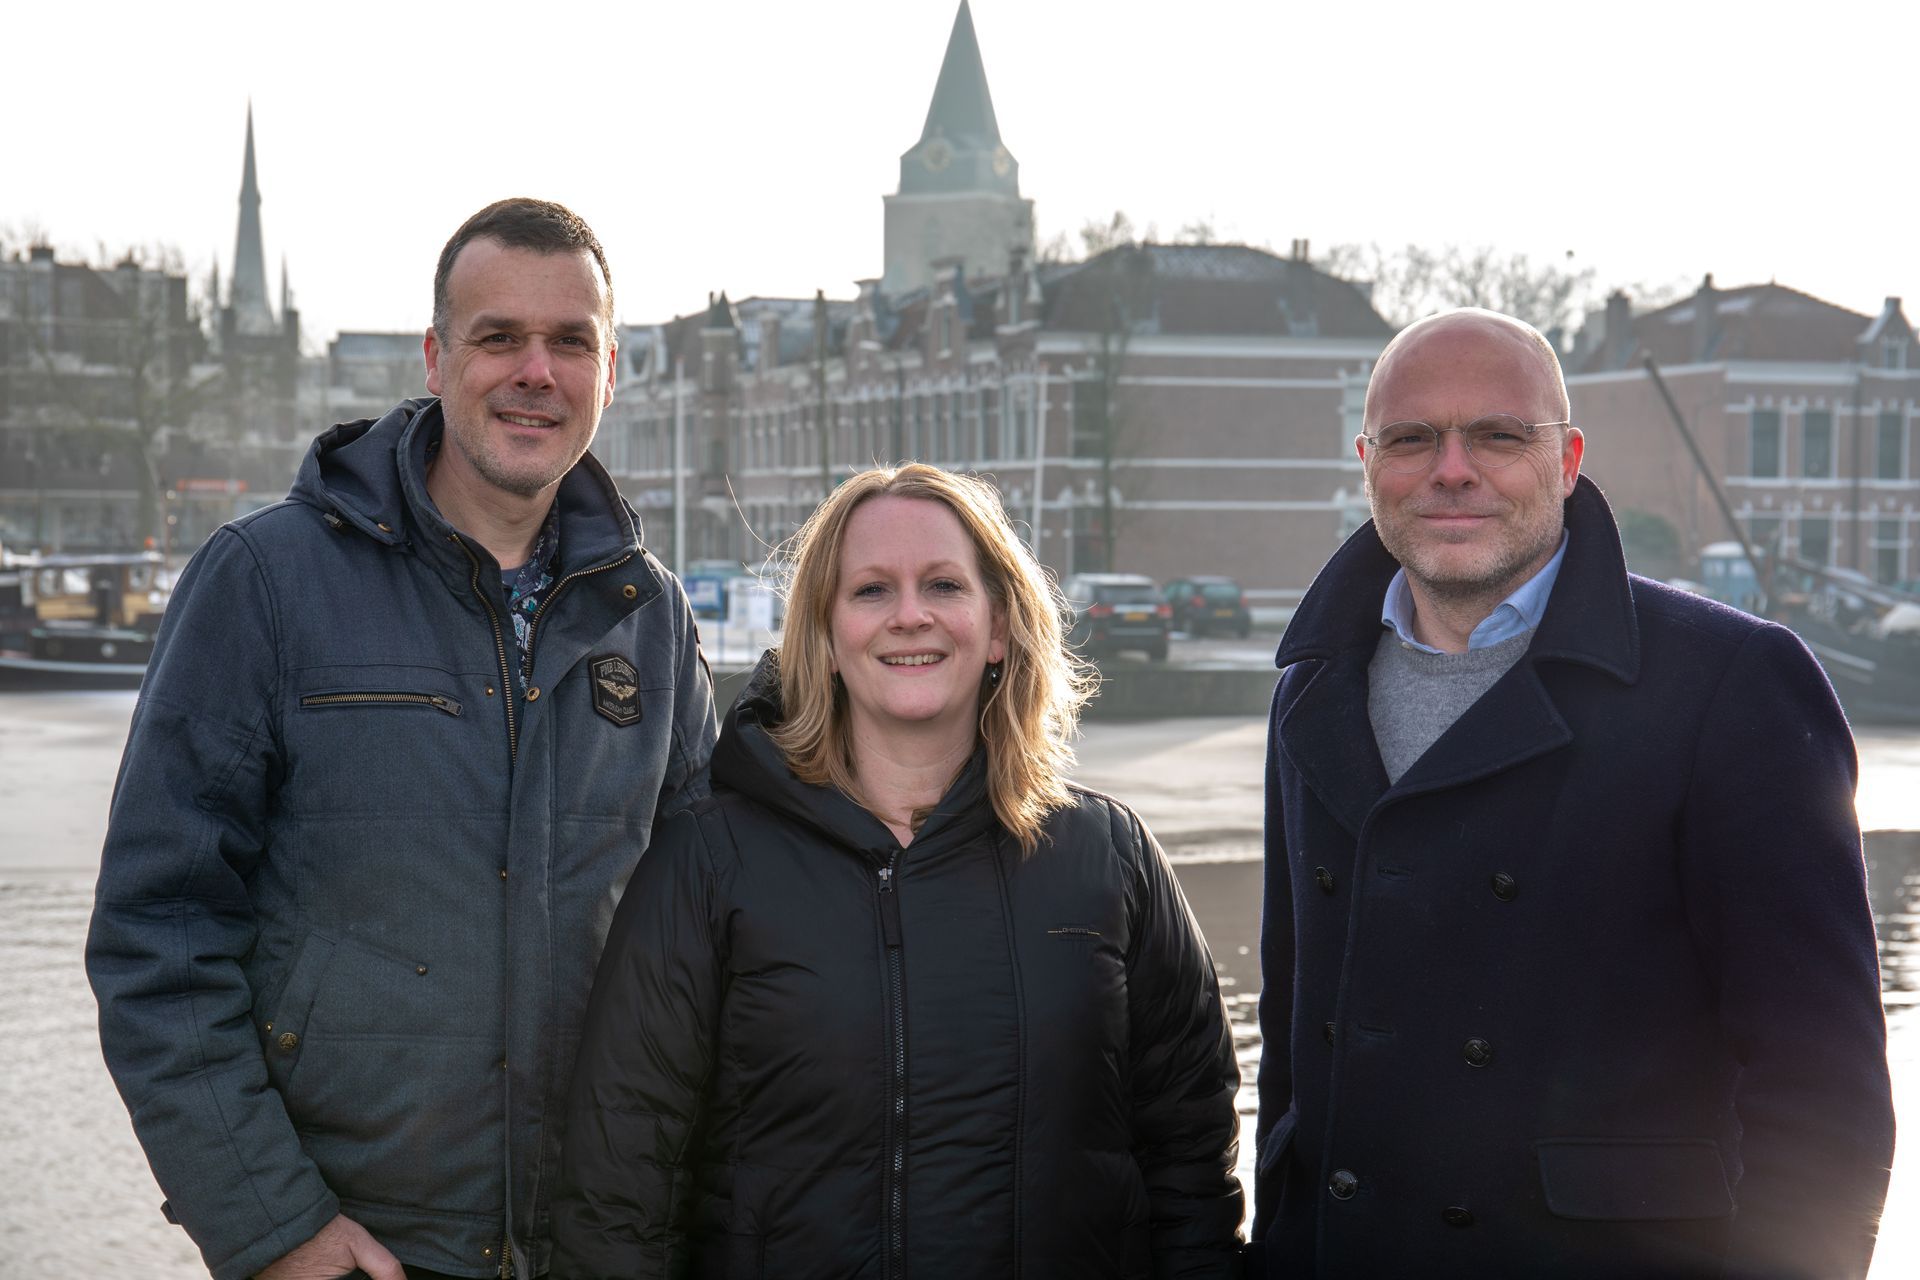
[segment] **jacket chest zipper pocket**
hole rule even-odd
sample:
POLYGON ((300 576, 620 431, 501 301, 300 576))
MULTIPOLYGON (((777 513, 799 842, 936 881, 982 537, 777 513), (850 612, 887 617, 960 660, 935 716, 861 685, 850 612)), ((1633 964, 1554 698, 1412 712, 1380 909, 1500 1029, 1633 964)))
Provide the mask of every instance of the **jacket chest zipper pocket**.
POLYGON ((428 707, 456 717, 462 714, 462 703, 442 695, 399 691, 371 691, 303 695, 300 700, 301 708, 319 708, 362 705, 407 705, 428 707))

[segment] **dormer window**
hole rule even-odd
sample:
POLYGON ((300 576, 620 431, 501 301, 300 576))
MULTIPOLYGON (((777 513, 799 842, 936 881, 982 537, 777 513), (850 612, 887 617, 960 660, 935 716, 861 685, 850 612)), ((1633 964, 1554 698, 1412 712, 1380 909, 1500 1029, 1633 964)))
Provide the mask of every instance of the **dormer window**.
POLYGON ((1882 342, 1883 368, 1889 370, 1904 370, 1906 366, 1906 357, 1907 341, 1889 337, 1882 342))

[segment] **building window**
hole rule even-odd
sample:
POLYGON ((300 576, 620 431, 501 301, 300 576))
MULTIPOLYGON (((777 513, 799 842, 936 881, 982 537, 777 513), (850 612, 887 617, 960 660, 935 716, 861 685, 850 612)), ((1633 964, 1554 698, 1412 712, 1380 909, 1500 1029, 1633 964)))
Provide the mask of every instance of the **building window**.
POLYGON ((1874 529, 1874 555, 1876 580, 1883 583, 1893 583, 1901 580, 1901 520, 1897 519, 1877 519, 1874 529))
POLYGON ((1804 477, 1814 479, 1832 478, 1833 472, 1833 427, 1831 411, 1810 409, 1803 412, 1802 473, 1804 477))
POLYGON ((1896 338, 1883 339, 1883 368, 1890 370, 1901 370, 1905 368, 1906 341, 1896 338))
POLYGON ((1878 414, 1876 478, 1894 480, 1903 478, 1905 471, 1905 426, 1903 413, 1898 409, 1883 409, 1878 414))
POLYGON ((1831 561, 1831 520, 1827 516, 1814 517, 1803 517, 1800 522, 1799 536, 1799 558, 1825 567, 1831 561))
POLYGON ((1780 516, 1751 516, 1748 520, 1748 539, 1758 555, 1764 558, 1777 551, 1781 528, 1780 516))
POLYGON ((1776 409, 1757 409, 1752 412, 1750 432, 1750 474, 1755 477, 1778 477, 1782 474, 1781 452, 1780 412, 1776 409))

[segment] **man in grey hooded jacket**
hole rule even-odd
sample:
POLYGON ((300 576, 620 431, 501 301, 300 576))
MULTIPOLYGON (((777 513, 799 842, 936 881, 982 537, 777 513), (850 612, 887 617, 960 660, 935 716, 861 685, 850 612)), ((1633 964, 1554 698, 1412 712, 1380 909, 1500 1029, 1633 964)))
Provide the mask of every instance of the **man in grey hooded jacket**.
POLYGON ((587 225, 559 204, 515 198, 482 209, 445 246, 436 275, 434 323, 424 342, 429 398, 327 432, 316 441, 287 500, 225 526, 199 551, 180 578, 142 691, 116 788, 87 951, 105 1055, 168 1204, 218 1280, 318 1277, 539 1276, 547 1266, 547 1208, 580 1019, 612 910, 657 821, 700 796, 715 728, 711 686, 681 585, 642 548, 636 516, 586 449, 613 390, 617 352, 605 255, 587 225))

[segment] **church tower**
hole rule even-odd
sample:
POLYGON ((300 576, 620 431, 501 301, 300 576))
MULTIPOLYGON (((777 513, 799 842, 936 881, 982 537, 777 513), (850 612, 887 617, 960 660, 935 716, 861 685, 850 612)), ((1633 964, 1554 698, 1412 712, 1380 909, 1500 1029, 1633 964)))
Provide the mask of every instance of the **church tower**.
MULTIPOLYGON (((281 313, 276 317, 271 304, 265 266, 253 120, 249 102, 234 256, 224 305, 218 306, 219 353, 234 386, 245 390, 235 401, 280 400, 289 405, 295 392, 299 346, 299 314, 294 308, 284 260, 281 275, 281 313)), ((268 412, 257 403, 250 411, 256 415, 268 412)))
POLYGON ((1031 255, 1033 240, 1032 202, 1019 195, 1018 165, 1001 140, 968 1, 961 0, 921 137, 902 157, 899 192, 885 197, 883 292, 896 296, 933 283, 935 261, 959 259, 968 275, 1002 275, 1015 250, 1031 255))

